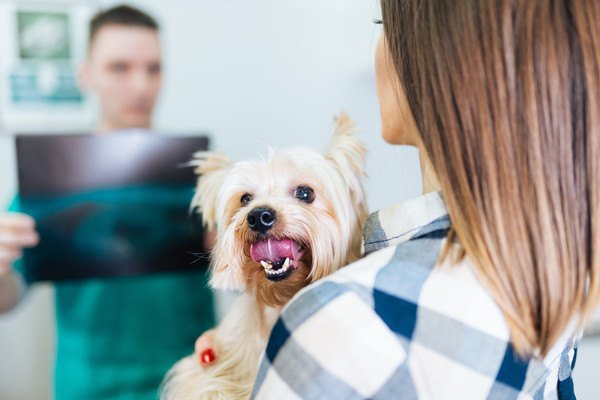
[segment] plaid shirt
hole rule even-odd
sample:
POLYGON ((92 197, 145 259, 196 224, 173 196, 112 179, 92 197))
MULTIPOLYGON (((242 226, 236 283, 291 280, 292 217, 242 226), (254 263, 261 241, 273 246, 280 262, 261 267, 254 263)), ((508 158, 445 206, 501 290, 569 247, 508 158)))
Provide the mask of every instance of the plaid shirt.
POLYGON ((439 193, 431 193, 371 215, 366 225, 364 248, 368 256, 303 290, 286 307, 273 329, 260 366, 252 398, 264 399, 561 399, 574 398, 571 373, 575 360, 577 335, 570 327, 545 358, 536 358, 526 361, 518 358, 510 342, 508 326, 499 308, 478 278, 468 260, 450 266, 445 262, 435 268, 439 253, 451 223, 439 193))

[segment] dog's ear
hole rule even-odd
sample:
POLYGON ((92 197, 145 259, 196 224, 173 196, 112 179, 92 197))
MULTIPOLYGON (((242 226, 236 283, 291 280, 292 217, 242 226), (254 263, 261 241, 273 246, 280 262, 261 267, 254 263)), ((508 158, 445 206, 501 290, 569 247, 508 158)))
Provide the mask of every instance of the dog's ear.
POLYGON ((358 131, 355 124, 346 113, 341 113, 335 120, 335 129, 331 140, 325 153, 325 157, 340 173, 355 197, 355 203, 360 203, 364 197, 362 181, 365 176, 365 159, 366 149, 362 142, 353 135, 358 131))
POLYGON ((357 139, 354 135, 357 131, 356 126, 347 114, 343 113, 335 119, 335 131, 325 154, 325 158, 336 168, 342 177, 345 184, 349 191, 351 202, 353 209, 351 212, 355 217, 350 240, 350 248, 345 263, 348 263, 360 258, 362 245, 362 230, 363 224, 368 215, 367 201, 363 183, 366 168, 365 161, 366 149, 362 142, 357 139))
POLYGON ((202 214, 203 224, 210 230, 215 229, 217 222, 217 206, 218 194, 225 177, 232 166, 232 162, 224 153, 198 152, 190 163, 191 166, 195 166, 195 172, 198 176, 196 192, 192 201, 191 207, 199 210, 202 214))

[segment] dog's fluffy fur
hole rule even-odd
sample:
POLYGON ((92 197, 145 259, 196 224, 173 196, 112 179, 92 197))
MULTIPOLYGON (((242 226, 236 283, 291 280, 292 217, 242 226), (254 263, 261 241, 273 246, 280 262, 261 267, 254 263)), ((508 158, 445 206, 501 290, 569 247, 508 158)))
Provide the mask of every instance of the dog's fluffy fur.
POLYGON ((266 159, 233 163, 221 154, 198 154, 195 162, 199 176, 196 198, 193 203, 201 212, 208 229, 217 228, 217 241, 212 253, 211 284, 214 288, 240 291, 244 293, 223 321, 213 332, 214 348, 218 358, 214 365, 203 367, 193 355, 178 362, 167 375, 161 394, 161 399, 244 399, 250 396, 261 353, 265 348, 268 335, 282 308, 298 291, 310 283, 359 258, 362 227, 367 211, 363 186, 365 148, 354 136, 354 125, 345 114, 336 119, 336 128, 329 146, 324 155, 306 148, 298 148, 285 151, 270 151, 266 159), (266 223, 272 225, 251 229, 256 222, 249 214, 256 209, 273 211, 275 219, 267 218, 266 223), (287 261, 277 260, 277 254, 283 254, 287 261))

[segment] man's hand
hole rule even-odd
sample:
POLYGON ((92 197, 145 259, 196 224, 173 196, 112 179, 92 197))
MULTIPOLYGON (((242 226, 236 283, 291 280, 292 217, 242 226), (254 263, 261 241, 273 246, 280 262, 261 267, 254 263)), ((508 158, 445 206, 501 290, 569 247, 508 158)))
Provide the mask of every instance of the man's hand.
POLYGON ((214 330, 210 330, 205 332, 196 340, 195 345, 195 355, 201 364, 206 366, 211 364, 215 362, 216 358, 216 354, 214 350, 213 336, 214 330))
POLYGON ((35 227, 35 222, 30 216, 19 213, 0 213, 0 278, 5 275, 11 270, 13 262, 17 259, 21 257, 23 248, 30 247, 34 247, 39 241, 39 237, 35 227))

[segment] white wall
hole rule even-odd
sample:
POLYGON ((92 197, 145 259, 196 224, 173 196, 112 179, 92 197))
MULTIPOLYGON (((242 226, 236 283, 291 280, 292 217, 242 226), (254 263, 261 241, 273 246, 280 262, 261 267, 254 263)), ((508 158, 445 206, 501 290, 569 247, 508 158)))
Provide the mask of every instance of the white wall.
POLYGON ((224 150, 236 158, 252 156, 265 148, 265 144, 283 146, 300 143, 323 148, 328 140, 333 115, 345 109, 358 122, 370 150, 368 161, 370 179, 367 188, 372 209, 415 195, 420 189, 416 152, 386 145, 380 138, 373 70, 374 45, 380 30, 371 21, 379 15, 376 0, 253 0, 229 0, 225 1, 198 1, 193 3, 158 1, 148 2, 148 9, 160 15, 164 24, 167 82, 157 116, 157 125, 177 131, 206 130, 215 134, 215 147, 224 150), (183 21, 193 21, 193 28, 183 21))

